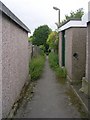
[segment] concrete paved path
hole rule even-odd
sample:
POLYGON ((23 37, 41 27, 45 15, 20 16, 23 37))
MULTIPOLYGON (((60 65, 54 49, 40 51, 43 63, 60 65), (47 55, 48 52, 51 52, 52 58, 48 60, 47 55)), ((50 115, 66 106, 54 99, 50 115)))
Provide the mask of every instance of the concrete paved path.
POLYGON ((38 81, 36 86, 34 90, 34 95, 31 101, 28 101, 26 104, 28 105, 24 106, 22 104, 22 106, 18 111, 15 117, 16 118, 80 118, 80 114, 74 106, 72 106, 69 100, 67 95, 65 93, 66 89, 67 91, 67 86, 65 85, 60 84, 56 78, 54 72, 50 69, 48 61, 48 59, 46 59, 46 61, 44 71, 42 76, 38 81))

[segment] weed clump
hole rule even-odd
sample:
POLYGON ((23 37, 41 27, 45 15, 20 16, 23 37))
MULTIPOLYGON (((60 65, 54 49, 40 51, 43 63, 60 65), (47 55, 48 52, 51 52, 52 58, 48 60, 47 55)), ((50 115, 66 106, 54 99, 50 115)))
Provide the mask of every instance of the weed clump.
POLYGON ((43 56, 39 55, 39 56, 32 58, 32 59, 29 65, 29 73, 31 77, 31 81, 36 80, 41 76, 44 65, 45 60, 45 56, 43 56))
POLYGON ((55 72, 57 77, 60 78, 66 78, 67 73, 65 68, 63 67, 62 69, 59 65, 59 61, 57 53, 51 52, 49 55, 49 62, 50 66, 55 72))

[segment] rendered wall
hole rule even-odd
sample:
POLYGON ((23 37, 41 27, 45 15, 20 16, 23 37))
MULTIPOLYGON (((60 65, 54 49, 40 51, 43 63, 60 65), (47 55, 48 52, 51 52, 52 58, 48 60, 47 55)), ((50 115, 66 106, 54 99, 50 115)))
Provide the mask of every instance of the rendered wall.
POLYGON ((65 66, 67 70, 67 73, 70 79, 72 79, 72 50, 73 44, 72 46, 72 41, 73 37, 72 39, 73 35, 73 32, 71 27, 69 30, 68 28, 65 32, 65 66))
POLYGON ((87 27, 87 53, 86 62, 87 60, 86 65, 86 78, 90 83, 90 22, 88 22, 87 27))
POLYGON ((28 48, 28 33, 21 28, 5 15, 3 13, 2 20, 2 111, 3 117, 6 117, 8 114, 10 110, 16 99, 17 99, 24 84, 27 79, 28 73, 28 65, 29 61, 28 48))
POLYGON ((62 66, 62 32, 59 32, 59 45, 58 49, 59 55, 59 65, 62 66))
POLYGON ((86 60, 86 39, 87 33, 86 35, 87 28, 72 28, 73 32, 72 47, 72 55, 75 53, 79 54, 78 55, 78 58, 74 58, 76 57, 72 56, 72 78, 74 80, 81 80, 83 79, 81 78, 85 76, 85 72, 86 60))
POLYGON ((1 120, 2 116, 2 13, 0 11, 0 120, 1 120))
MULTIPOLYGON (((67 70, 67 73, 70 79, 73 80, 81 80, 83 76, 84 77, 85 76, 85 72, 86 56, 86 31, 87 29, 83 27, 79 28, 81 27, 76 27, 74 28, 69 28, 65 30, 65 66, 67 70), (78 56, 77 58, 72 55, 77 54, 78 56)), ((61 67, 62 64, 62 32, 60 32, 59 37, 60 37, 59 42, 59 63, 61 67)))

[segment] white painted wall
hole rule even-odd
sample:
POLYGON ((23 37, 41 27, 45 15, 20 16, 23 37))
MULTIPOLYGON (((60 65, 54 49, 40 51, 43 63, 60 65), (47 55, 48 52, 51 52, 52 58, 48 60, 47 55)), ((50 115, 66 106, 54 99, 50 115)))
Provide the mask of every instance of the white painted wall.
POLYGON ((90 0, 88 3, 88 21, 90 21, 90 0))
POLYGON ((88 18, 88 14, 86 12, 82 17, 82 24, 85 24, 87 27, 88 18))
POLYGON ((62 31, 71 27, 86 27, 88 25, 86 23, 81 21, 82 20, 70 20, 70 21, 61 27, 60 26, 59 31, 62 31))

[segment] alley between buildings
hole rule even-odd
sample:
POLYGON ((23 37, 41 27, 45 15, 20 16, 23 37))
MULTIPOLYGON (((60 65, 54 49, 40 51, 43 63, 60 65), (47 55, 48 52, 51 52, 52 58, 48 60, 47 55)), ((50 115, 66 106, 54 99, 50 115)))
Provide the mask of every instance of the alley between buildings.
MULTIPOLYGON (((53 72, 49 66, 48 59, 49 58, 46 58, 45 67, 42 75, 40 79, 38 80, 36 85, 33 90, 34 94, 32 98, 32 100, 25 102, 25 99, 21 106, 18 110, 14 118, 81 118, 81 116, 80 112, 78 112, 77 108, 70 102, 70 98, 66 93, 68 90, 68 86, 67 82, 63 83, 62 83, 58 80, 57 79, 54 72, 53 72)), ((63 80, 65 80, 64 78, 63 80)), ((29 96, 29 93, 28 94, 29 96)))

